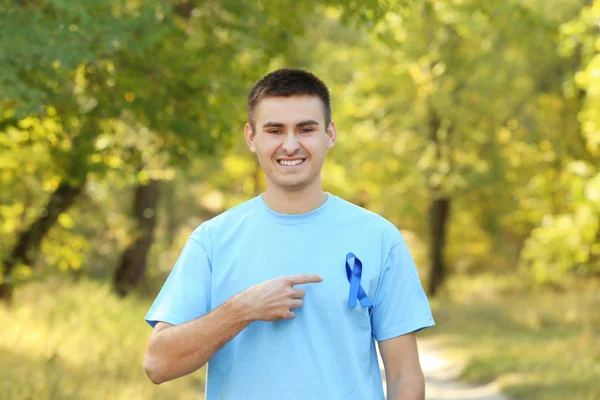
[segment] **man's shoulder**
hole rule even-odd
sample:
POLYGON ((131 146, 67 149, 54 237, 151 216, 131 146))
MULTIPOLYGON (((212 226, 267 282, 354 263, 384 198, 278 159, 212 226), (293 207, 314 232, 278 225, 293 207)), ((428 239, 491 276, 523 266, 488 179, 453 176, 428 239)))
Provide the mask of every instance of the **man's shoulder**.
POLYGON ((393 223, 383 216, 375 212, 362 207, 348 201, 338 196, 338 210, 335 211, 340 217, 353 224, 359 224, 357 226, 374 228, 390 234, 395 235, 399 231, 393 223))
POLYGON ((223 212, 216 216, 201 223, 193 232, 192 236, 198 240, 201 238, 206 237, 207 234, 211 234, 225 228, 230 229, 232 225, 239 224, 251 216, 255 208, 256 197, 243 202, 223 212))

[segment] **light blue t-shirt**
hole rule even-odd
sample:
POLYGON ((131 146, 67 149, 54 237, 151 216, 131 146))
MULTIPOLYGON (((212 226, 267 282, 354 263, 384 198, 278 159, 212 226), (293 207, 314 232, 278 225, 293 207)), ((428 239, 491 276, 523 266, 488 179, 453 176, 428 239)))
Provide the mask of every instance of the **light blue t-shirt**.
POLYGON ((175 325, 199 318, 235 294, 266 280, 284 275, 319 274, 324 278, 322 282, 295 286, 305 288, 304 306, 294 309, 296 318, 271 322, 254 321, 209 359, 206 386, 206 400, 360 400, 385 398, 374 340, 381 341, 435 325, 429 303, 423 290, 412 258, 398 229, 381 216, 354 205, 330 193, 325 204, 308 213, 296 215, 279 214, 268 208, 260 195, 202 224, 193 232, 168 278, 145 318, 152 327, 160 320, 175 325), (373 307, 363 307, 360 302, 352 309, 349 305, 350 285, 346 270, 346 255, 351 252, 362 262, 362 276, 360 283, 373 307))

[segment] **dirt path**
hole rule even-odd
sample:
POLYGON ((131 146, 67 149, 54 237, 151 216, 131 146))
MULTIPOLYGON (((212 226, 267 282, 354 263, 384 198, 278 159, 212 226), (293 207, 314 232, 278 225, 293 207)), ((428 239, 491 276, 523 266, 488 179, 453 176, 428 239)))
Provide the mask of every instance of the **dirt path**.
MULTIPOLYGON (((500 394, 497 388, 493 384, 481 386, 470 385, 457 380, 463 368, 461 364, 441 357, 438 350, 438 346, 432 341, 420 339, 419 344, 420 361, 426 378, 426 400, 509 400, 508 398, 500 394)), ((382 362, 380 357, 380 364, 384 381, 384 392, 385 390, 385 375, 382 362)))

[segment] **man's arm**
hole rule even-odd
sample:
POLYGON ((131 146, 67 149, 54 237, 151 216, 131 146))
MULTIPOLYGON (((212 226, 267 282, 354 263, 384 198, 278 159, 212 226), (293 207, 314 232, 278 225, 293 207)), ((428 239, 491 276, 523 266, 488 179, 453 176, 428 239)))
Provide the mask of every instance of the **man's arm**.
POLYGON ((297 275, 272 279, 251 287, 245 291, 233 296, 219 307, 199 318, 180 325, 173 325, 163 322, 157 323, 150 338, 144 362, 144 370, 153 383, 158 384, 192 373, 207 363, 214 354, 252 322, 258 320, 271 321, 294 318, 295 314, 289 309, 302 307, 305 290, 292 285, 321 282, 322 278, 316 275, 297 275))
POLYGON ((234 296, 219 307, 200 318, 177 326, 162 322, 157 323, 150 338, 144 362, 144 370, 153 383, 158 384, 189 374, 200 368, 221 348, 247 326, 252 322, 243 306, 236 300, 234 296))
POLYGON ((415 332, 407 334, 378 342, 379 348, 385 368, 387 388, 387 396, 388 400, 423 400, 425 397, 425 387, 424 376, 420 365, 415 332))

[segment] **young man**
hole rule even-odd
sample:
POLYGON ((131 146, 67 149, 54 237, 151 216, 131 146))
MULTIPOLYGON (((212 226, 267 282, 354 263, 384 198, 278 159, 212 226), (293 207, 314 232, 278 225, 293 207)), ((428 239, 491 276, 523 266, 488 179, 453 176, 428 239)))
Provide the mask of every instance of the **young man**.
POLYGON ((407 246, 396 227, 382 217, 322 190, 321 170, 327 151, 334 146, 337 133, 331 114, 329 93, 324 83, 306 71, 283 69, 268 74, 251 89, 248 101, 248 122, 244 134, 248 146, 256 155, 266 177, 267 187, 264 193, 200 225, 191 235, 170 275, 145 318, 154 330, 149 342, 144 365, 147 375, 157 384, 194 372, 208 362, 206 400, 368 400, 385 398, 375 345, 377 340, 385 366, 388 400, 424 399, 424 381, 418 358, 415 331, 434 325, 429 305, 407 246))

